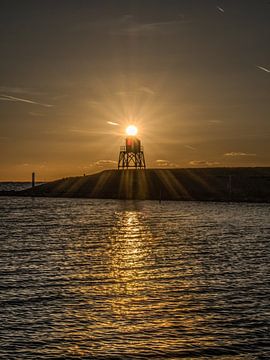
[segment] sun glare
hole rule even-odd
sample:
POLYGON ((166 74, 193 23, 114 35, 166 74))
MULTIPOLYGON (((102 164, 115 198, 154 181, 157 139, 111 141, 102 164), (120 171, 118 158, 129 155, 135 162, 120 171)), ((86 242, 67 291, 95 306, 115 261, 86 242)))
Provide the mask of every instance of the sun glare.
POLYGON ((126 129, 126 134, 130 136, 136 136, 136 135, 138 131, 137 127, 133 125, 129 125, 126 129))

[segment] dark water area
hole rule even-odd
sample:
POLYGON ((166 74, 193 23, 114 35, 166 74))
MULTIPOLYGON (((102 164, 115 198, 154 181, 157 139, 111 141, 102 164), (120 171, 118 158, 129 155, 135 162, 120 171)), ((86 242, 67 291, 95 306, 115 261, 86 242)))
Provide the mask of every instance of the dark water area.
POLYGON ((72 199, 20 198, 1 197, 0 205, 0 359, 209 359, 270 359, 270 206, 266 204, 242 204, 179 202, 142 202, 72 199))
MULTIPOLYGON (((17 191, 24 190, 30 188, 31 188, 32 184, 31 182, 0 182, 0 191, 13 191, 11 190, 17 191)), ((36 185, 42 184, 41 182, 37 182, 36 185)))

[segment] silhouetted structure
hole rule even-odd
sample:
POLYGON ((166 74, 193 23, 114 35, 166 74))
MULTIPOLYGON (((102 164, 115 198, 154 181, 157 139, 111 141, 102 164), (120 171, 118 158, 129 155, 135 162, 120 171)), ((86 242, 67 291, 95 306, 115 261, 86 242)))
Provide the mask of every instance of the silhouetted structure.
POLYGON ((126 139, 126 145, 120 147, 120 150, 118 164, 118 169, 125 169, 132 168, 141 169, 145 169, 146 167, 144 153, 142 145, 141 147, 141 142, 137 137, 133 136, 128 136, 126 139))
POLYGON ((32 188, 35 187, 35 172, 33 172, 32 175, 32 188))
POLYGON ((29 189, 18 191, 0 191, 0 196, 24 196, 47 197, 73 197, 88 198, 121 199, 156 200, 161 201, 170 200, 193 201, 252 202, 259 202, 270 203, 270 167, 266 168, 228 168, 174 169, 150 169, 108 170, 95 174, 84 176, 66 178, 47 183, 42 184, 29 189), (230 178, 233 179, 230 187, 230 178))

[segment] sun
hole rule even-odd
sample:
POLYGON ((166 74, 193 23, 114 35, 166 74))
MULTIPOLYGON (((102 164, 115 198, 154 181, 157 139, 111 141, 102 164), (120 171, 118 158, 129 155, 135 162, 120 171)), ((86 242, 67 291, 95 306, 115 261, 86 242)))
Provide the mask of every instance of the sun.
POLYGON ((129 125, 126 129, 126 134, 129 136, 136 136, 138 131, 137 127, 133 125, 129 125))

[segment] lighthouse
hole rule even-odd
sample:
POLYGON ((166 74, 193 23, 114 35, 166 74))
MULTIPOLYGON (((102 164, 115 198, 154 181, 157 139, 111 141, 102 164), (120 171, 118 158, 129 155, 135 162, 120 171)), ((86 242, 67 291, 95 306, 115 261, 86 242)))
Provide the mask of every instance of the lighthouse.
POLYGON ((126 130, 127 138, 126 136, 125 146, 121 146, 120 149, 118 164, 118 169, 127 169, 131 168, 140 169, 145 169, 146 167, 143 147, 142 147, 140 139, 136 138, 137 132, 137 128, 133 125, 129 125, 126 130))

